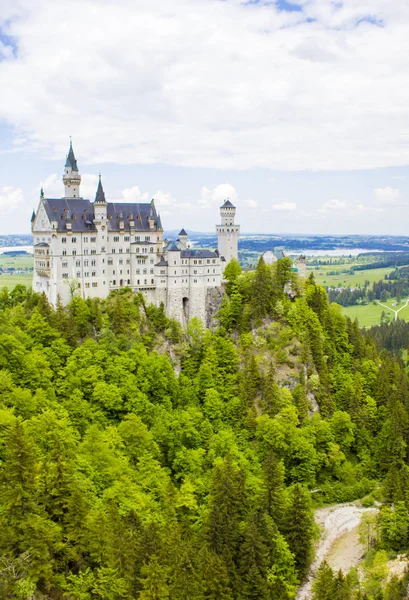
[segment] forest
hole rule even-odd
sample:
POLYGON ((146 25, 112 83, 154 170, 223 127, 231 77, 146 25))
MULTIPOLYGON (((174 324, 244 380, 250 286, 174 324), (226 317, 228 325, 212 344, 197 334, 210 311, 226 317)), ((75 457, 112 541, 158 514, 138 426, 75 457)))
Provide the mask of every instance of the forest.
POLYGON ((267 267, 261 257, 255 272, 243 272, 234 259, 225 269, 226 295, 212 330, 205 329, 199 320, 191 319, 186 330, 165 315, 163 308, 145 304, 143 297, 126 288, 104 299, 85 300, 74 296, 68 306, 50 307, 45 298, 21 286, 0 290, 0 598, 27 600, 292 600, 309 570, 318 533, 313 516, 314 507, 366 497, 368 504, 376 500, 380 508, 368 545, 368 575, 362 580, 355 574, 335 573, 323 562, 313 588, 313 600, 398 600, 404 597, 406 578, 384 578, 385 557, 409 550, 409 381, 400 357, 382 348, 382 341, 361 332, 356 322, 346 319, 311 275, 303 284, 297 277, 288 258, 267 267))

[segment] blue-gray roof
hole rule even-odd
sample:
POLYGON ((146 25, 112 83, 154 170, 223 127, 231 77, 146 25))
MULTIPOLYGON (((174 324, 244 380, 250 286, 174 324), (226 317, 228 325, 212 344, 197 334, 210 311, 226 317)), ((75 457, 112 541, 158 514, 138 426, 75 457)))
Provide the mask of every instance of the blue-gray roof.
POLYGON ((179 236, 187 236, 187 234, 185 230, 184 229, 183 227, 182 229, 179 233, 179 236))
POLYGON ((172 241, 167 245, 166 250, 169 251, 178 251, 180 250, 177 245, 176 242, 172 241))
POLYGON ((235 206, 229 201, 231 200, 226 200, 222 206, 221 208, 235 208, 235 206))
POLYGON ((105 193, 104 192, 101 180, 101 176, 99 176, 99 180, 96 194, 95 201, 95 202, 102 203, 106 203, 105 193))
POLYGON ((73 171, 78 172, 78 168, 74 153, 72 146, 72 142, 70 140, 70 146, 69 153, 68 153, 65 165, 67 167, 71 167, 73 171))
POLYGON ((182 250, 181 253, 181 258, 217 258, 219 255, 217 251, 212 251, 205 249, 189 249, 187 250, 182 250))
MULTIPOLYGON (((66 231, 66 223, 67 215, 71 216, 72 231, 75 232, 95 230, 94 221, 94 207, 92 202, 87 199, 75 198, 68 198, 52 199, 48 198, 43 200, 48 219, 57 221, 57 227, 58 231, 66 231)), ((107 203, 107 213, 108 219, 107 224, 108 232, 126 231, 130 231, 130 226, 131 214, 133 217, 135 231, 150 231, 149 218, 152 211, 155 225, 153 232, 158 228, 156 208, 149 203, 107 203), (123 229, 120 229, 119 223, 123 221, 123 229)))

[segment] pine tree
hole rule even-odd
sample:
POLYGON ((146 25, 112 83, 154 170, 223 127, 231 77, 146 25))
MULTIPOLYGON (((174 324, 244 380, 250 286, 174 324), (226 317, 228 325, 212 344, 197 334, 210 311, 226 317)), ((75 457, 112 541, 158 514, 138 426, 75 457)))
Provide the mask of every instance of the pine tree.
POLYGON ((303 488, 300 484, 295 484, 292 490, 286 521, 286 536, 291 552, 294 554, 296 567, 301 579, 305 578, 312 556, 312 545, 314 530, 314 524, 312 511, 310 505, 310 499, 308 491, 303 488))
POLYGON ((282 460, 278 460, 273 450, 270 450, 264 461, 264 494, 266 509, 268 513, 272 518, 281 532, 284 531, 287 505, 287 500, 285 490, 285 472, 284 465, 282 460))

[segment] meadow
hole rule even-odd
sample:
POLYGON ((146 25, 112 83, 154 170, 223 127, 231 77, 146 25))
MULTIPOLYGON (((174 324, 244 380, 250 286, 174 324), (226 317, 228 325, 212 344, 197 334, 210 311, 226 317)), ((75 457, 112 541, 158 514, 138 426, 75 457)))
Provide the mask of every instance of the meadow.
POLYGON ((356 287, 364 285, 365 280, 371 282, 369 283, 377 282, 393 271, 392 267, 356 271, 352 274, 350 271, 350 265, 326 265, 307 270, 307 274, 313 272, 317 284, 327 287, 356 287), (331 275, 329 273, 337 272, 331 275))

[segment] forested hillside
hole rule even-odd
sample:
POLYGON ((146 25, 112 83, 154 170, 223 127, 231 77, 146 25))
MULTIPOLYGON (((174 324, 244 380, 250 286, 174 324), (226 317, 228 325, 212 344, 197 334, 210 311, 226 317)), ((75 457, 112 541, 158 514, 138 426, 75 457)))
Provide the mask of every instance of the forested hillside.
MULTIPOLYGON (((409 388, 407 376, 397 359, 379 352, 371 338, 342 316, 339 305, 329 305, 325 290, 315 285, 312 277, 302 286, 291 271, 291 262, 285 258, 269 268, 261 259, 255 272, 244 274, 233 260, 227 267, 227 292, 213 333, 192 319, 185 334, 179 324, 126 289, 104 301, 73 298, 69 306, 52 309, 43 298, 21 287, 0 292, 0 598, 74 600, 246 600, 292 600, 312 561, 314 537, 313 504, 340 502, 363 497, 381 486, 381 535, 372 544, 380 552, 406 550, 409 542, 409 479, 407 437, 409 426, 409 388), (287 297, 288 286, 299 295, 293 302, 287 297)), ((365 589, 354 579, 336 577, 324 564, 314 594, 315 600, 364 598, 399 600, 404 584, 393 580, 383 593, 379 584, 365 589)))

